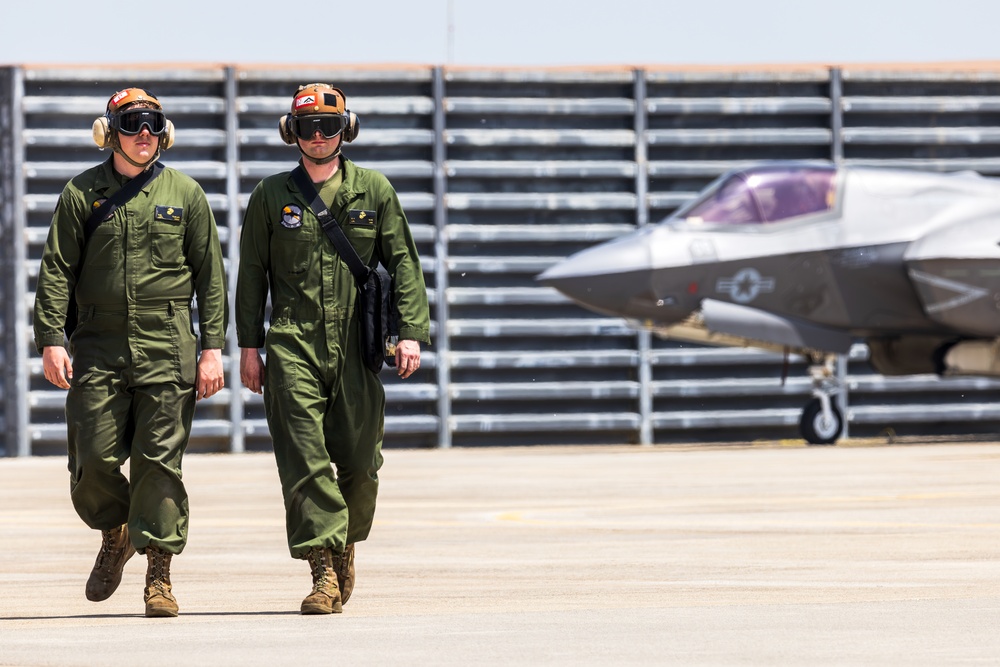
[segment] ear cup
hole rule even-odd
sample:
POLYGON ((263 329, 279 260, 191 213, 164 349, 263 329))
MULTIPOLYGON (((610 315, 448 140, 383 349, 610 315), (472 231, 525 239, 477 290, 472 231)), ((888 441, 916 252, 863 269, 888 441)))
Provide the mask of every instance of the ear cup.
POLYGON ((360 128, 360 122, 358 118, 354 113, 347 110, 345 112, 348 117, 348 124, 342 134, 343 140, 346 144, 352 142, 358 135, 360 128))
POLYGON ((96 119, 92 126, 92 136, 95 143, 99 148, 103 149, 110 146, 111 134, 108 120, 106 116, 101 116, 96 119))
POLYGON ((278 124, 279 134, 284 143, 291 145, 296 144, 296 138, 292 132, 290 126, 290 122, 291 118, 289 114, 286 114, 279 119, 278 124))
POLYGON ((160 135, 159 148, 162 150, 167 150, 173 146, 175 137, 173 121, 166 120, 164 132, 160 135))

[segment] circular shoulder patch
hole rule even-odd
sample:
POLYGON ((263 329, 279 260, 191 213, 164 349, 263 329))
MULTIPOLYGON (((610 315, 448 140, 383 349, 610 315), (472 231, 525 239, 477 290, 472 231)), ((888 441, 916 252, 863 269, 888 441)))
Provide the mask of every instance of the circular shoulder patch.
POLYGON ((302 223, 302 210, 299 206, 292 204, 283 206, 281 224, 287 228, 291 229, 301 227, 302 223))

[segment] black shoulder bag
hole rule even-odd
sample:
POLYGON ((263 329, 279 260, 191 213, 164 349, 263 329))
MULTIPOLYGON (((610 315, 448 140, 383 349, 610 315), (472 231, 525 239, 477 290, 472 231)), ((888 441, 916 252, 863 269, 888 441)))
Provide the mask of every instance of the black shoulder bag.
MULTIPOLYGON (((162 172, 164 165, 157 161, 151 168, 145 170, 132 179, 116 192, 94 209, 84 225, 84 247, 101 222, 111 217, 118 208, 134 198, 143 187, 154 179, 162 172)), ((68 339, 78 325, 78 312, 74 289, 74 294, 70 295, 64 327, 68 339)))
POLYGON ((311 202, 310 207, 338 252, 347 264, 355 280, 358 290, 357 304, 361 333, 362 358, 366 367, 375 374, 379 373, 384 365, 396 367, 395 342, 398 337, 398 324, 394 295, 394 282, 385 269, 379 265, 374 268, 365 265, 338 223, 318 194, 311 180, 300 165, 292 171, 292 176, 301 191, 311 202))

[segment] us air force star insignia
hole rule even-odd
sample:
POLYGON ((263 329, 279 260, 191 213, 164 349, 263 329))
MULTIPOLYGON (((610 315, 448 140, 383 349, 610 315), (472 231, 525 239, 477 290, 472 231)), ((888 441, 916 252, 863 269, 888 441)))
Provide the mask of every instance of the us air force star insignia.
POLYGON ((294 229, 302 226, 302 210, 299 206, 292 204, 283 206, 281 224, 287 228, 294 229))
POLYGON ((776 283, 774 277, 762 277, 755 268, 745 268, 740 270, 731 278, 720 278, 716 284, 716 292, 726 294, 736 303, 750 303, 761 293, 770 293, 774 291, 776 283))

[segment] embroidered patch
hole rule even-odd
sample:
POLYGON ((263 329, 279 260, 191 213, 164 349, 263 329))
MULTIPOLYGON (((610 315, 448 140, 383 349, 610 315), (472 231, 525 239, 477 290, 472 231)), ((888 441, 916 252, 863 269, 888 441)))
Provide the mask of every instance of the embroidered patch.
POLYGON ((112 98, 108 104, 112 107, 117 107, 118 103, 125 98, 131 93, 131 89, 127 89, 129 88, 123 90, 116 93, 112 98))
POLYGON ((177 222, 181 222, 183 218, 183 208, 171 206, 155 206, 154 220, 158 221, 177 222))
MULTIPOLYGON (((100 207, 103 203, 107 201, 107 198, 100 198, 93 203, 92 208, 95 210, 100 207)), ((109 211, 104 217, 101 221, 106 221, 112 218, 115 211, 109 211)))
POLYGON ((287 228, 294 229, 302 226, 302 210, 299 206, 292 204, 283 206, 281 224, 287 228))
POLYGON ((294 106, 296 110, 304 106, 312 105, 316 105, 316 99, 315 95, 310 93, 296 97, 294 100, 294 106))
POLYGON ((348 211, 348 221, 350 225, 373 226, 376 224, 376 212, 372 210, 362 210, 352 209, 348 211))

